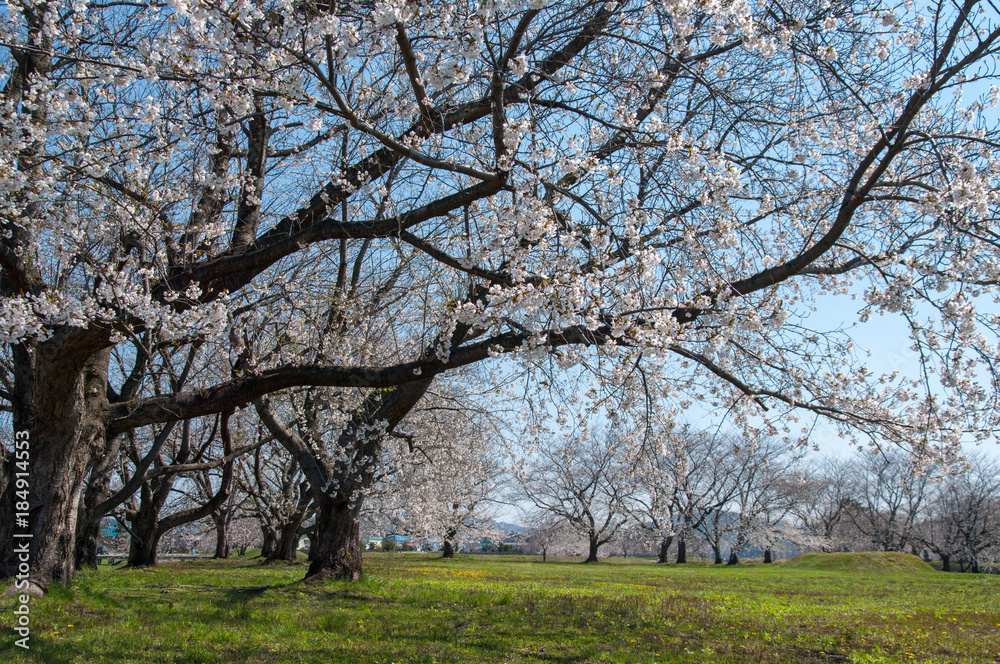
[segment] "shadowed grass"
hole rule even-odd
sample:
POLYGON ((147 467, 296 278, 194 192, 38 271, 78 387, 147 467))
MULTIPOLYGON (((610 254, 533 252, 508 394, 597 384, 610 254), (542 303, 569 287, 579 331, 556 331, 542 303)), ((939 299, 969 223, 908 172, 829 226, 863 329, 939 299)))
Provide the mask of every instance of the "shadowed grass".
POLYGON ((430 554, 366 554, 363 580, 308 586, 302 583, 303 565, 263 565, 244 560, 184 562, 143 570, 116 569, 82 573, 71 588, 55 590, 32 606, 31 652, 13 646, 13 600, 0 600, 0 661, 85 663, 304 662, 512 662, 650 662, 723 663, 778 662, 879 664, 905 662, 988 664, 1000 661, 1000 577, 933 573, 865 573, 796 569, 790 565, 680 566, 645 563, 585 565, 475 556, 446 560, 430 554))

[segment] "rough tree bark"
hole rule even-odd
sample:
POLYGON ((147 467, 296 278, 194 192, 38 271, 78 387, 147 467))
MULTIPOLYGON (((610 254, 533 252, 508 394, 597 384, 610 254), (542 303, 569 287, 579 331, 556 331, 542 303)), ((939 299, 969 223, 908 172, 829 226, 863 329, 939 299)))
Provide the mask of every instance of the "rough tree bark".
MULTIPOLYGON (((14 533, 29 533, 30 581, 44 590, 52 582, 69 583, 75 571, 78 511, 86 475, 105 442, 103 412, 110 352, 106 347, 106 333, 70 329, 57 331, 47 342, 16 346, 13 360, 18 393, 13 400, 13 427, 15 432, 25 432, 30 443, 30 459, 26 466, 29 486, 26 510, 13 482, 8 482, 0 499, 0 538, 7 543, 14 542, 14 533), (16 515, 25 511, 29 513, 23 522, 16 515)), ((16 575, 18 561, 13 546, 5 546, 0 558, 0 578, 16 575)), ((10 478, 19 468, 11 457, 2 471, 10 478)))
POLYGON ((268 558, 268 562, 279 560, 290 562, 295 562, 297 558, 298 544, 300 536, 301 523, 304 513, 297 518, 283 524, 278 531, 278 536, 276 545, 272 553, 268 558))
POLYGON ((360 578, 362 570, 362 552, 358 516, 360 504, 353 505, 347 500, 322 499, 319 503, 317 514, 317 524, 323 524, 317 530, 314 538, 315 554, 307 573, 307 580, 316 582, 331 578, 354 581, 360 578))
POLYGON ((276 531, 271 526, 261 522, 262 542, 262 546, 260 556, 266 560, 271 560, 274 552, 277 539, 276 531))

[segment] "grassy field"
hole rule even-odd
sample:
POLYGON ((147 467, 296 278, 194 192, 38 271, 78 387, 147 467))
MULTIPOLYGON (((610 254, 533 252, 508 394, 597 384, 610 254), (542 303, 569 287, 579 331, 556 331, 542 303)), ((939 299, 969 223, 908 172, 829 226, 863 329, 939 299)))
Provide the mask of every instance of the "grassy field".
POLYGON ((1000 576, 947 574, 934 572, 871 573, 754 565, 723 567, 606 562, 595 565, 474 556, 445 561, 435 554, 375 554, 366 554, 366 576, 361 582, 309 586, 302 583, 303 565, 263 566, 252 560, 174 563, 150 570, 108 569, 81 574, 70 589, 56 589, 32 605, 31 651, 13 646, 13 599, 0 597, 0 661, 69 663, 346 662, 634 663, 641 662, 739 663, 759 662, 946 663, 1000 663, 1000 576))

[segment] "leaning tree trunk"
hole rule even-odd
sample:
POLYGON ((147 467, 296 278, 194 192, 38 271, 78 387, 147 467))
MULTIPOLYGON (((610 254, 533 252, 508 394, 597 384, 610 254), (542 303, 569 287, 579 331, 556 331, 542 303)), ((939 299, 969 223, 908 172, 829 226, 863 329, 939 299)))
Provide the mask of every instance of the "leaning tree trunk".
MULTIPOLYGON (((727 565, 735 565, 739 563, 739 558, 736 550, 732 548, 730 556, 728 560, 727 565)), ((717 560, 717 563, 721 562, 721 560, 717 560)))
POLYGON ((107 384, 109 351, 101 348, 94 331, 59 330, 48 340, 29 348, 22 344, 14 348, 13 356, 15 386, 13 404, 13 426, 15 441, 28 441, 28 459, 9 456, 3 465, 4 491, 0 498, 0 579, 18 574, 20 550, 26 544, 30 582, 44 589, 52 582, 67 584, 72 580, 75 570, 78 512, 85 478, 95 456, 104 448, 105 430, 103 414, 107 384), (27 480, 27 488, 18 488, 17 479, 27 480))
POLYGON ((683 537, 678 540, 677 551, 677 555, 676 564, 686 564, 687 560, 687 552, 686 541, 683 537))
POLYGON ((660 544, 658 555, 657 563, 667 563, 669 550, 673 539, 673 535, 664 537, 660 544))
POLYGON ((315 554, 307 573, 306 580, 315 582, 331 578, 356 581, 360 578, 362 569, 362 554, 359 524, 357 520, 357 512, 360 508, 360 499, 355 499, 353 506, 349 500, 341 498, 326 498, 320 502, 316 515, 316 530, 313 542, 315 554))

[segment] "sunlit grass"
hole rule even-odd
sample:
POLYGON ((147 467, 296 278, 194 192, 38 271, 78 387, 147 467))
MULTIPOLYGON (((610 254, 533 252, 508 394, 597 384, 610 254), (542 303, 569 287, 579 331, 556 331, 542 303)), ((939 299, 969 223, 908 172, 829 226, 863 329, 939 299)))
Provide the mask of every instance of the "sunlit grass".
POLYGON ((105 569, 81 574, 71 588, 55 590, 32 606, 31 652, 13 646, 13 600, 0 600, 5 635, 0 642, 0 661, 89 662, 618 662, 715 662, 992 663, 1000 660, 1000 576, 946 574, 873 574, 790 569, 779 566, 662 566, 648 563, 588 565, 481 557, 450 559, 420 554, 367 554, 365 577, 357 583, 302 584, 303 565, 261 565, 251 560, 176 563, 152 570, 105 569))

